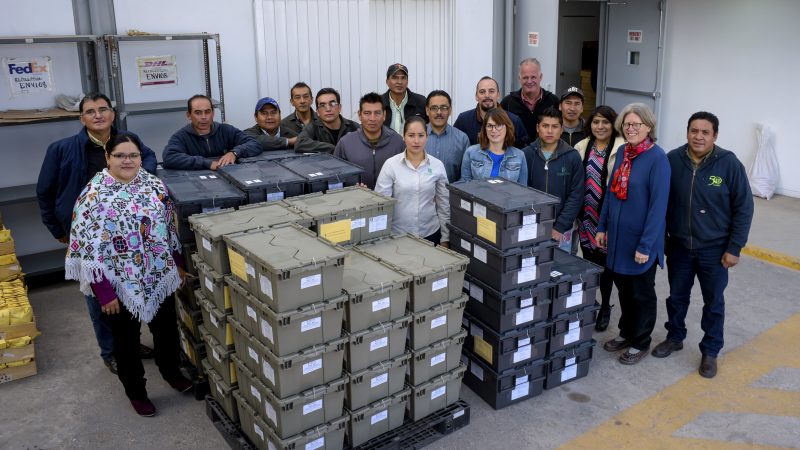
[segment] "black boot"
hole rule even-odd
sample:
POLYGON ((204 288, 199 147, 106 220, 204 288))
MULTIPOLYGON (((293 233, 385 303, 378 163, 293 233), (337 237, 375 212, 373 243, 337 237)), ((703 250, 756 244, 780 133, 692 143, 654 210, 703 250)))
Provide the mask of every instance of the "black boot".
POLYGON ((595 330, 599 332, 605 331, 608 327, 610 320, 611 305, 602 305, 598 313, 595 326, 595 330))

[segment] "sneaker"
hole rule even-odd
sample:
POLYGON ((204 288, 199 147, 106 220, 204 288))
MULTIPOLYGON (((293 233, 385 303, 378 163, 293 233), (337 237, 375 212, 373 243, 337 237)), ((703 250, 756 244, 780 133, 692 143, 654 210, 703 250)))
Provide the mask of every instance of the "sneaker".
POLYGON ((154 356, 154 350, 149 347, 142 344, 140 344, 139 353, 140 358, 143 359, 152 359, 154 356))
POLYGON ((112 356, 111 358, 103 360, 105 365, 109 370, 112 374, 117 375, 118 371, 116 359, 112 356))
POLYGON ((643 350, 637 351, 634 353, 629 350, 620 355, 619 360, 620 363, 626 365, 634 365, 641 361, 647 354, 649 350, 643 350))
POLYGON ((130 400, 131 404, 137 413, 139 415, 145 417, 153 417, 156 413, 156 409, 154 404, 147 397, 142 400, 130 400))
POLYGON ((174 378, 167 381, 173 389, 181 393, 187 392, 193 388, 193 383, 189 380, 182 376, 178 378, 174 378))

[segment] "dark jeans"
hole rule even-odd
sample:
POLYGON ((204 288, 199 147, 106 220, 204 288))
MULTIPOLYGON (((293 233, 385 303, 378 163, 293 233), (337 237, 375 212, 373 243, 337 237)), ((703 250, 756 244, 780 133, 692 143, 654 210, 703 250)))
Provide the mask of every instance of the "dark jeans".
POLYGON ((424 239, 429 241, 433 243, 434 245, 438 245, 440 244, 441 236, 441 230, 437 230, 436 232, 431 235, 424 238, 424 239))
MULTIPOLYGON (((108 316, 112 326, 114 342, 114 353, 118 367, 118 376, 124 387, 128 398, 134 400, 141 400, 147 397, 145 373, 139 352, 140 340, 140 322, 121 304, 120 313, 108 316)), ((175 308, 174 296, 170 295, 162 303, 156 315, 148 325, 154 339, 154 359, 164 380, 173 380, 182 376, 179 367, 179 341, 175 308)))
POLYGON ((692 287, 696 275, 700 284, 704 305, 702 311, 701 328, 705 334, 699 345, 702 354, 717 357, 724 344, 723 333, 725 309, 724 292, 728 282, 728 270, 722 266, 721 259, 726 249, 724 246, 692 250, 687 249, 675 244, 670 250, 667 260, 670 295, 666 302, 668 315, 668 321, 664 324, 668 332, 667 339, 678 342, 683 341, 686 337, 687 331, 685 321, 689 306, 692 287))
POLYGON ((639 275, 626 275, 618 273, 613 273, 613 281, 617 287, 621 310, 621 316, 619 322, 620 336, 630 342, 633 348, 640 350, 648 350, 651 343, 651 334, 655 326, 657 314, 657 297, 655 291, 655 276, 658 265, 655 259, 650 259, 651 268, 639 275))
POLYGON ((109 360, 113 355, 113 338, 111 326, 108 316, 102 313, 100 304, 94 296, 85 295, 87 306, 92 323, 97 342, 100 348, 100 353, 103 360, 109 360))
POLYGON ((604 269, 600 276, 600 283, 599 288, 601 295, 602 306, 606 307, 610 307, 610 301, 613 285, 613 274, 611 270, 606 268, 607 253, 598 250, 594 250, 586 247, 581 247, 583 258, 588 261, 603 267, 604 269))

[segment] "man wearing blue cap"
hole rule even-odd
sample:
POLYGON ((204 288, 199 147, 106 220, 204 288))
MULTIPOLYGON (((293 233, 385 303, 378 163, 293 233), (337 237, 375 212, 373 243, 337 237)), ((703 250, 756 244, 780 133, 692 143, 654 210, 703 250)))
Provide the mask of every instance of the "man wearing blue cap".
POLYGON ((250 135, 258 141, 263 151, 279 150, 293 148, 298 137, 287 137, 291 132, 285 126, 281 125, 281 114, 278 102, 274 98, 266 97, 259 100, 256 105, 254 115, 256 121, 255 125, 247 129, 243 130, 245 134, 250 135))

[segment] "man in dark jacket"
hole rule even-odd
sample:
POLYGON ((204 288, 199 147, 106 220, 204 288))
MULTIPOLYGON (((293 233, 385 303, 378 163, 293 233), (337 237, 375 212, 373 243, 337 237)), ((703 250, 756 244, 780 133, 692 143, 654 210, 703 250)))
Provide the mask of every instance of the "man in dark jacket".
POLYGON ((651 353, 655 357, 667 357, 674 351, 682 350, 687 333, 685 322, 695 276, 699 279, 704 303, 701 324, 704 336, 699 345, 702 355, 699 373, 706 378, 715 377, 717 370, 717 357, 723 346, 724 304, 724 293, 728 280, 728 269, 738 264, 740 251, 746 245, 754 209, 752 195, 745 169, 734 153, 715 145, 718 134, 719 121, 715 115, 707 112, 697 112, 690 117, 687 128, 687 144, 673 150, 668 155, 672 172, 667 217, 667 261, 670 296, 667 300, 668 321, 664 324, 668 332, 666 340, 656 346, 651 353))
POLYGON ((359 124, 341 116, 340 94, 334 88, 322 88, 317 95, 316 102, 318 117, 312 120, 301 132, 295 145, 295 151, 299 153, 332 153, 340 139, 347 134, 360 128, 359 124))
MULTIPOLYGON (((115 116, 110 99, 102 93, 88 93, 79 103, 80 121, 84 126, 77 134, 52 143, 48 148, 41 168, 37 184, 37 195, 42 221, 54 237, 61 243, 68 243, 74 204, 85 186, 94 175, 107 167, 105 156, 105 145, 116 131, 112 126, 115 116)), ((98 301, 93 296, 86 296, 87 304, 98 344, 101 350, 101 355, 106 365, 112 372, 116 374, 116 362, 113 356, 113 338, 110 326, 102 312, 98 301)), ((157 162, 155 153, 141 142, 137 135, 131 134, 141 150, 142 168, 155 175, 157 162)), ((152 350, 144 346, 140 351, 142 357, 152 357, 152 350)))
POLYGON ((402 136, 383 124, 384 110, 380 95, 374 92, 363 95, 359 103, 359 115, 362 125, 360 130, 343 137, 336 146, 334 156, 351 162, 363 168, 364 172, 362 182, 370 189, 374 189, 377 178, 386 160, 395 155, 404 151, 405 145, 402 136))
MULTIPOLYGON (((476 87, 476 92, 475 96, 477 103, 476 108, 460 113, 453 126, 465 133, 469 139, 470 145, 476 145, 484 117, 489 110, 499 106, 499 86, 496 80, 488 76, 484 76, 479 81, 476 87)), ((529 144, 528 134, 522 121, 516 114, 506 111, 509 118, 514 126, 515 137, 514 146, 521 149, 529 144)))
POLYGON ((263 151, 281 150, 293 147, 297 139, 296 137, 289 137, 291 131, 283 125, 280 119, 280 107, 276 100, 269 97, 266 97, 259 100, 256 105, 254 116, 256 121, 255 125, 245 130, 244 133, 252 137, 260 144, 263 151))
POLYGON ((573 147, 586 137, 585 128, 585 122, 581 116, 584 110, 583 104, 584 100, 584 95, 581 89, 573 86, 567 89, 561 94, 559 108, 563 117, 563 130, 560 138, 573 147))
POLYGON ((560 112, 554 108, 548 108, 541 114, 537 128, 538 138, 530 145, 523 149, 528 166, 528 185, 533 188, 553 195, 561 199, 555 210, 555 220, 552 231, 552 238, 560 243, 562 248, 574 254, 577 252, 577 236, 573 236, 573 226, 583 202, 584 172, 582 160, 577 151, 560 139, 562 128, 562 120, 560 112))
POLYGON ((542 75, 540 62, 534 58, 527 58, 520 63, 518 75, 521 89, 510 93, 501 101, 501 105, 507 112, 511 112, 519 116, 524 124, 530 140, 535 140, 537 136, 536 126, 539 117, 544 110, 551 107, 557 107, 559 100, 557 96, 541 87, 542 75))
POLYGON ((235 163, 237 159, 256 156, 263 150, 257 141, 240 130, 230 125, 213 121, 214 109, 211 101, 206 95, 196 95, 187 100, 187 117, 190 123, 173 134, 163 152, 163 165, 165 169, 192 170, 199 170, 206 169, 215 170, 219 167, 235 163))
POLYGON ((306 83, 301 81, 292 86, 290 90, 290 102, 296 110, 283 118, 280 123, 282 129, 286 129, 285 137, 297 137, 305 126, 309 124, 314 119, 318 116, 311 107, 313 100, 313 94, 310 87, 306 83))
POLYGON ((427 123, 428 119, 425 109, 426 103, 426 98, 422 95, 411 92, 408 88, 408 68, 399 62, 390 66, 387 70, 387 78, 386 82, 388 89, 381 97, 386 112, 385 114, 384 125, 390 127, 397 133, 401 135, 406 118, 413 116, 420 116, 424 118, 427 123))

